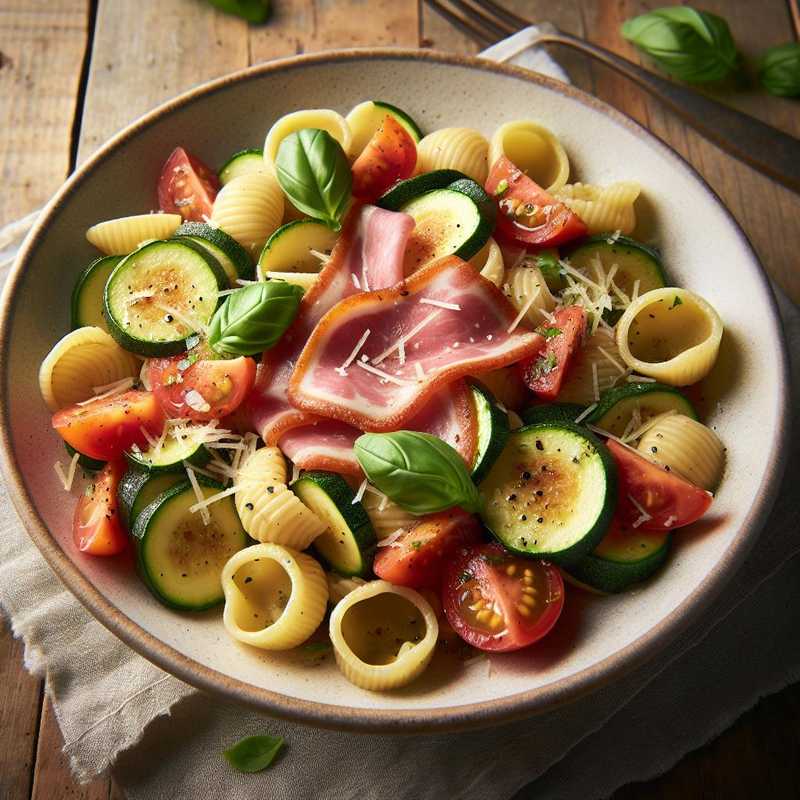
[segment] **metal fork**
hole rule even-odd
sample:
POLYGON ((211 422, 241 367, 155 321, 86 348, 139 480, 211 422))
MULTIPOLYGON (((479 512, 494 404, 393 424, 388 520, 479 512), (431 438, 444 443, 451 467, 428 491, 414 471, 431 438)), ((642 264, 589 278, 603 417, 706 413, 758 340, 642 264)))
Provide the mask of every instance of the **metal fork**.
MULTIPOLYGON (((800 140, 752 117, 722 104, 700 93, 663 78, 603 48, 560 30, 549 23, 540 23, 538 33, 516 52, 512 51, 501 60, 508 60, 525 48, 542 44, 564 45, 589 55, 630 79, 668 106, 697 131, 725 151, 796 192, 800 192, 800 140)), ((459 29, 480 44, 489 45, 533 24, 491 0, 426 0, 432 8, 459 29)))

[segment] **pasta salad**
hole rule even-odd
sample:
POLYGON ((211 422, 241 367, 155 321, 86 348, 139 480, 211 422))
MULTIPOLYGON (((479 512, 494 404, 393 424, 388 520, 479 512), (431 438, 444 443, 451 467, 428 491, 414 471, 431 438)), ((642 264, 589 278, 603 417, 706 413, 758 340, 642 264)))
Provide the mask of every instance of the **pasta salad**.
POLYGON ((103 221, 89 228, 85 236, 102 254, 81 272, 71 298, 71 328, 40 365, 40 389, 70 458, 54 467, 67 492, 87 479, 74 511, 75 548, 94 557, 134 550, 139 577, 160 603, 186 614, 223 606, 224 627, 235 641, 264 650, 287 650, 324 637, 346 679, 365 689, 383 692, 410 683, 424 671, 438 649, 461 645, 496 654, 532 646, 556 626, 568 590, 615 594, 651 577, 667 563, 674 532, 706 513, 724 472, 725 446, 699 418, 688 391, 714 367, 724 327, 706 299, 671 284, 659 252, 635 238, 638 183, 630 179, 606 186, 572 182, 568 155, 555 134, 532 119, 506 122, 488 140, 477 130, 452 126, 424 134, 408 114, 386 102, 364 101, 344 117, 332 109, 299 110, 274 122, 262 148, 238 151, 216 173, 180 146, 167 158, 157 185, 158 211, 103 221))

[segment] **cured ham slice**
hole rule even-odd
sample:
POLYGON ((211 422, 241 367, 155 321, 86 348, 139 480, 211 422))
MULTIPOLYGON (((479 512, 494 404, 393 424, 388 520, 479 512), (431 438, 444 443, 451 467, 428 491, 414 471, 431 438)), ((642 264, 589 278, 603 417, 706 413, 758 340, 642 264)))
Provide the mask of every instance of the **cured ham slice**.
POLYGON ((479 275, 472 266, 456 257, 444 258, 390 289, 359 294, 341 301, 321 319, 299 357, 289 382, 289 399, 294 406, 309 412, 333 418, 370 431, 387 431, 401 429, 440 388, 469 373, 501 367, 529 357, 542 349, 544 338, 520 324, 521 317, 497 288, 479 275))
POLYGON ((276 444, 283 433, 292 428, 313 421, 313 416, 290 405, 287 398, 288 383, 296 362, 306 342, 320 319, 340 300, 358 292, 392 286, 402 279, 404 254, 407 240, 414 226, 414 220, 408 215, 365 205, 352 210, 329 260, 314 285, 302 299, 297 317, 278 345, 264 354, 256 384, 247 401, 247 408, 252 425, 268 445, 276 444))
MULTIPOLYGON (((345 423, 328 419, 319 419, 313 423, 293 428, 282 435, 277 444, 291 461, 301 469, 319 469, 362 477, 362 472, 353 451, 353 445, 362 431, 345 423)), ((425 406, 407 425, 407 429, 429 433, 445 441, 460 453, 469 467, 473 464, 477 447, 477 424, 475 407, 471 392, 465 381, 459 380, 431 398, 425 406)))

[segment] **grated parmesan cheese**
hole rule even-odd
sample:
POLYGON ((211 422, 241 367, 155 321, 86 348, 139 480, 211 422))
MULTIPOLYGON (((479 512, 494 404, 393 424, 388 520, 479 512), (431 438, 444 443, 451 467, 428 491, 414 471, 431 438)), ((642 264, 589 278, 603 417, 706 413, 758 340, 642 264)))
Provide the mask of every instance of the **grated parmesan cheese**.
MULTIPOLYGON (((377 365, 381 363, 390 355, 402 345, 403 346, 443 312, 441 310, 434 312, 417 324, 406 334, 398 339, 396 343, 392 345, 379 355, 372 359, 372 364, 377 365)), ((416 343, 415 348, 419 345, 416 343)))
POLYGON ((628 493, 627 497, 638 511, 640 515, 632 524, 632 527, 637 528, 642 524, 652 519, 652 517, 634 497, 628 493))
MULTIPOLYGON (((530 296, 523 306, 520 309, 517 315, 511 324, 507 329, 507 333, 512 333, 526 315, 539 296, 542 287, 537 287, 536 292, 530 296)), ((491 338, 488 335, 487 339, 491 338)))
POLYGON ((192 513, 196 513, 205 509, 209 506, 233 494, 239 490, 240 486, 232 486, 206 498, 190 506, 189 511, 192 513))
POLYGON ((398 528, 387 536, 380 540, 377 544, 377 548, 386 547, 402 546, 396 543, 397 541, 407 530, 403 528, 398 528))
POLYGON ((398 378, 363 361, 357 361, 356 365, 366 371, 379 377, 382 381, 392 383, 401 386, 408 386, 413 384, 413 382, 403 379, 398 378))
POLYGON ((371 329, 366 329, 347 358, 345 360, 340 366, 335 368, 336 372, 344 378, 348 374, 346 370, 355 360, 364 344, 371 333, 371 329))
POLYGON ((77 451, 70 460, 68 469, 65 475, 65 473, 62 465, 58 460, 54 464, 54 469, 62 484, 63 489, 68 492, 71 491, 80 454, 77 451))
POLYGON ((424 304, 438 307, 444 309, 457 311, 461 311, 461 307, 459 304, 436 300, 431 298, 424 297, 420 299, 420 304, 424 304))
POLYGON ((587 417, 597 408, 598 404, 597 401, 586 408, 579 416, 575 418, 574 423, 578 424, 584 420, 587 417))
POLYGON ((353 505, 360 503, 363 498, 365 492, 367 487, 368 481, 367 479, 364 479, 360 485, 351 503, 353 505))
POLYGON ((600 397, 597 362, 593 362, 591 366, 592 366, 593 391, 594 399, 595 401, 599 401, 600 397))
MULTIPOLYGON (((188 462, 184 461, 183 464, 198 503, 202 503, 205 499, 204 495, 201 489, 193 468, 188 462)), ((211 519, 207 508, 203 505, 200 509, 201 517, 204 525, 209 526, 211 519)))

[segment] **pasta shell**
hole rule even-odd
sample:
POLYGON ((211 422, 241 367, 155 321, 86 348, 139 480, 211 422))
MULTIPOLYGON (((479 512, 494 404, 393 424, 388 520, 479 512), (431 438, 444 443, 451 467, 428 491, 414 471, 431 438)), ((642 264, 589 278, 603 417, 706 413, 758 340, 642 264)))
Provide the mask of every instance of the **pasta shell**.
POLYGON ((548 191, 552 192, 564 186, 569 176, 570 166, 566 152, 557 137, 547 128, 531 120, 520 120, 505 123, 498 128, 491 138, 489 152, 489 166, 494 165, 498 158, 504 155, 533 180, 548 191))
POLYGON ((417 518, 387 498, 383 498, 371 492, 366 492, 361 501, 378 539, 383 539, 400 529, 404 529, 412 526, 417 522, 417 518))
POLYGON ((352 134, 347 120, 335 111, 328 109, 306 109, 287 114, 277 120, 268 131, 264 147, 264 159, 273 171, 280 144, 286 136, 302 129, 313 128, 324 130, 340 143, 345 153, 350 156, 352 147, 352 134))
POLYGON ((611 329, 601 327, 587 339, 582 348, 577 351, 559 393, 558 401, 562 402, 589 405, 598 401, 601 393, 615 385, 625 375, 625 365, 616 344, 614 333, 611 329))
POLYGON ((488 175, 488 157, 489 143, 479 132, 472 129, 451 127, 437 130, 423 138, 417 146, 417 160, 416 173, 422 173, 442 169, 453 169, 464 173, 483 186, 488 175))
POLYGON ((326 577, 328 583, 329 601, 332 605, 335 605, 348 594, 361 586, 365 585, 365 581, 357 577, 345 577, 332 572, 327 572, 326 577))
POLYGON ((85 233, 88 241, 106 255, 127 255, 145 241, 165 239, 171 237, 182 222, 182 217, 177 214, 158 213, 123 217, 101 222, 89 228, 85 233))
POLYGON ((634 181, 623 181, 603 187, 579 183, 564 186, 553 192, 554 196, 566 204, 587 225, 589 234, 619 231, 625 234, 631 234, 636 227, 635 202, 641 192, 641 185, 634 181))
POLYGON ((490 237, 484 246, 470 261, 480 273, 484 277, 498 287, 502 286, 505 270, 502 252, 500 248, 494 239, 490 237))
POLYGON ((545 321, 542 311, 551 312, 557 304, 539 268, 524 263, 507 271, 503 283, 502 290, 519 313, 527 307, 523 318, 534 327, 545 321))

